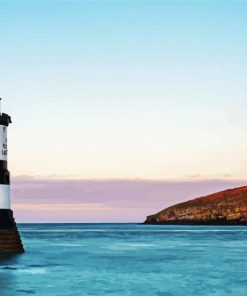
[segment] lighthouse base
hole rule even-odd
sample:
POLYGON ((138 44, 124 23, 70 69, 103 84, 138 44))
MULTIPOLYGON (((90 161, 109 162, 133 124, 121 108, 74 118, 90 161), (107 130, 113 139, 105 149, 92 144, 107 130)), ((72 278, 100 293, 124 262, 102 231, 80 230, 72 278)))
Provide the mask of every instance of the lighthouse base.
POLYGON ((24 253, 24 250, 22 242, 13 216, 13 211, 9 209, 0 209, 0 255, 7 254, 17 254, 24 253))

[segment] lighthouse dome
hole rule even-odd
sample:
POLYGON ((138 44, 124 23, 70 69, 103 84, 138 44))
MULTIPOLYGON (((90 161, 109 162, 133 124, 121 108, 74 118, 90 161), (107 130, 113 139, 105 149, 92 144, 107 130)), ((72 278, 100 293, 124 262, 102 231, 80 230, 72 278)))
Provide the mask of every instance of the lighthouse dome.
POLYGON ((11 117, 7 114, 3 113, 1 114, 0 115, 0 125, 8 126, 11 122, 12 123, 11 117))

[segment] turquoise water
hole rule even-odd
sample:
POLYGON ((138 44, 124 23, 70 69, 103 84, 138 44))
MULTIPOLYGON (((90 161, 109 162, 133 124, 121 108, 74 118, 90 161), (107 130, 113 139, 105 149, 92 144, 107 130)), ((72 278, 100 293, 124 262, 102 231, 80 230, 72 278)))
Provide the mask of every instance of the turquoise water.
POLYGON ((26 254, 14 257, 0 259, 0 295, 4 296, 27 295, 59 295, 63 296, 112 295, 150 296, 219 295, 242 295, 247 296, 247 227, 185 226, 157 226, 130 224, 27 224, 19 226, 26 249, 26 254))

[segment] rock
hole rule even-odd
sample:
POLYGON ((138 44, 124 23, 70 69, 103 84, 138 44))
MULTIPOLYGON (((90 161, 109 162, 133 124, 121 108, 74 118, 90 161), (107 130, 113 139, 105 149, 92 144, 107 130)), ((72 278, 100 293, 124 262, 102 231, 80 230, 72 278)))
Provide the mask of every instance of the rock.
POLYGON ((171 206, 154 215, 148 216, 144 223, 149 224, 167 224, 202 225, 247 225, 247 186, 232 189, 201 197, 171 206))

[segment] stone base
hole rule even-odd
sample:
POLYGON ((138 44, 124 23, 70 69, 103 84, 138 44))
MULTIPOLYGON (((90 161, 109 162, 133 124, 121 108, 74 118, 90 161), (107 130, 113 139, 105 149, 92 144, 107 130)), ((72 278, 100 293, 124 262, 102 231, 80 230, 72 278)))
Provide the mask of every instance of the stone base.
POLYGON ((23 246, 17 227, 14 219, 12 210, 2 209, 0 209, 0 255, 5 254, 17 254, 24 253, 24 249, 23 246))
POLYGON ((24 249, 20 237, 19 233, 17 229, 10 229, 2 230, 1 228, 0 233, 0 255, 3 254, 17 254, 24 253, 24 249))

